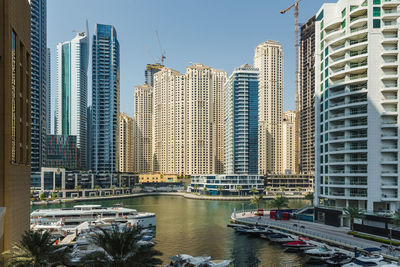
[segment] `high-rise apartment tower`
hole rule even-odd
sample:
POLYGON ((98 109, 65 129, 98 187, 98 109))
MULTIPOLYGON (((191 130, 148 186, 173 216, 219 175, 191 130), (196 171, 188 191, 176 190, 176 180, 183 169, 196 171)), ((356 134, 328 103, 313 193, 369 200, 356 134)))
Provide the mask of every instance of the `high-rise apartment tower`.
POLYGON ((45 162, 46 150, 46 116, 47 88, 46 84, 47 78, 47 70, 46 66, 47 60, 47 0, 29 0, 31 11, 30 16, 31 20, 31 101, 31 167, 31 172, 40 172, 40 169, 45 162))
POLYGON ((314 104, 315 82, 315 16, 314 16, 301 26, 300 41, 300 59, 299 102, 298 118, 299 124, 299 145, 299 169, 300 173, 309 174, 314 174, 314 137, 315 121, 314 104))
POLYGON ((296 148, 296 112, 292 111, 287 111, 283 113, 282 134, 282 173, 289 174, 295 174, 296 172, 297 153, 296 148))
POLYGON ((98 172, 115 172, 119 170, 118 166, 119 162, 118 157, 119 116, 120 70, 120 53, 116 30, 113 25, 96 24, 93 38, 92 49, 92 96, 93 118, 92 131, 93 129, 93 152, 92 163, 93 171, 98 172))
POLYGON ((283 52, 281 44, 275 41, 267 41, 258 45, 255 50, 254 63, 254 67, 259 69, 258 117, 259 137, 259 152, 258 160, 259 174, 274 173, 280 173, 282 169, 282 159, 281 155, 282 141, 282 108, 283 100, 282 96, 283 90, 283 52))
POLYGON ((152 156, 153 158, 152 149, 152 127, 153 105, 153 91, 152 87, 146 84, 135 87, 134 92, 134 152, 133 150, 134 156, 133 158, 134 162, 134 171, 140 173, 149 173, 153 171, 152 162, 152 156))
POLYGON ((88 29, 86 25, 86 31, 77 33, 76 37, 70 41, 62 42, 57 45, 57 68, 58 72, 57 79, 58 84, 57 99, 57 122, 55 134, 60 135, 76 136, 77 146, 79 150, 80 168, 86 170, 86 153, 87 123, 86 116, 87 110, 88 80, 89 43, 88 29))
POLYGON ((23 232, 29 229, 30 207, 29 193, 30 189, 30 157, 31 93, 31 64, 30 7, 27 0, 0 0, 0 56, 0 158, 0 253, 11 248, 14 243, 19 241, 23 232))
POLYGON ((316 29, 315 97, 315 150, 315 204, 322 202, 326 205, 339 208, 344 207, 355 207, 369 211, 389 210, 394 211, 400 209, 399 178, 399 115, 399 59, 399 21, 398 1, 340 0, 336 3, 323 4, 316 17, 316 29))
POLYGON ((225 86, 224 91, 225 129, 225 174, 258 174, 258 69, 246 64, 234 69, 225 86))
POLYGON ((133 163, 134 165, 133 158, 134 153, 133 150, 133 119, 124 113, 120 113, 119 126, 119 172, 133 172, 133 163))

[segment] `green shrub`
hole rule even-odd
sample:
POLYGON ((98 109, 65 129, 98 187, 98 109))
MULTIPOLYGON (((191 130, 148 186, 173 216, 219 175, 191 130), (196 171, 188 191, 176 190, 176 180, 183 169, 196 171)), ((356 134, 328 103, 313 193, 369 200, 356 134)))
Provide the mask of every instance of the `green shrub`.
MULTIPOLYGON (((387 239, 374 236, 369 235, 356 232, 351 231, 346 234, 352 235, 352 236, 364 239, 369 240, 386 244, 390 244, 390 241, 387 239)), ((400 242, 392 240, 392 245, 395 246, 400 246, 400 242)))

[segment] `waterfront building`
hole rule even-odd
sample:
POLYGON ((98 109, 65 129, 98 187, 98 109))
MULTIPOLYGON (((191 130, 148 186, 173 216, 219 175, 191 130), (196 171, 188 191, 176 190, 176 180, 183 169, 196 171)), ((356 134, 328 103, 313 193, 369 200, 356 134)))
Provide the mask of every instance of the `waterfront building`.
POLYGON ((86 155, 87 121, 86 117, 87 107, 87 96, 88 92, 87 83, 88 85, 87 76, 89 57, 89 43, 88 29, 87 24, 85 31, 77 33, 74 39, 70 41, 62 42, 57 45, 57 68, 58 72, 57 77, 58 86, 57 97, 57 122, 55 135, 76 136, 76 143, 79 150, 80 168, 86 169, 86 155))
POLYGON ((199 192, 210 195, 250 195, 251 188, 256 188, 259 193, 263 195, 264 187, 264 179, 262 175, 228 174, 210 174, 206 175, 191 175, 191 183, 188 189, 192 192, 199 192))
POLYGON ((245 64, 234 70, 225 85, 224 92, 225 101, 223 106, 225 110, 225 173, 230 174, 258 174, 258 69, 246 64, 245 64))
POLYGON ((143 184, 144 183, 177 183, 180 181, 179 176, 180 175, 174 174, 168 174, 154 173, 151 173, 147 174, 139 174, 139 183, 143 184))
POLYGON ((259 174, 276 173, 280 173, 282 169, 282 111, 283 100, 282 96, 283 90, 283 52, 281 44, 275 41, 267 41, 258 45, 255 50, 254 63, 254 67, 259 69, 258 119, 259 135, 258 160, 259 174))
POLYGON ((311 193, 314 189, 314 176, 311 174, 268 174, 265 178, 265 182, 267 193, 292 193, 296 192, 296 193, 300 192, 304 193, 306 192, 311 193))
POLYGON ((335 208, 356 207, 370 212, 384 210, 397 211, 400 207, 398 182, 399 178, 398 146, 399 140, 398 132, 399 126, 398 91, 399 82, 398 63, 399 22, 398 1, 388 1, 340 0, 336 3, 323 4, 316 17, 316 42, 315 86, 316 90, 315 97, 315 122, 315 205, 324 204, 335 208))
POLYGON ((315 82, 315 16, 314 16, 301 26, 300 39, 300 59, 299 104, 298 117, 299 125, 299 171, 300 173, 309 174, 314 174, 314 137, 315 121, 314 104, 315 82))
POLYGON ((31 21, 30 32, 31 30, 31 113, 31 125, 30 129, 31 133, 31 172, 40 172, 41 166, 45 163, 46 151, 45 145, 46 141, 46 117, 47 87, 46 83, 47 79, 47 69, 46 65, 47 61, 47 0, 29 0, 31 11, 30 17, 31 21))
POLYGON ((51 120, 51 71, 51 55, 50 48, 47 48, 46 59, 46 89, 46 134, 48 135, 52 133, 51 120))
POLYGON ((133 193, 133 188, 138 182, 138 175, 133 173, 99 173, 84 171, 73 171, 62 168, 48 168, 42 167, 39 180, 33 185, 31 187, 46 193, 49 195, 54 191, 58 191, 62 197, 86 196, 87 197, 92 196, 116 194, 128 193, 133 193))
POLYGON ((153 171, 152 159, 153 155, 152 150, 152 140, 153 138, 152 133, 153 101, 153 91, 151 86, 146 84, 135 87, 134 92, 134 131, 134 140, 133 159, 134 163, 133 170, 134 172, 143 173, 148 173, 153 171))
MULTIPOLYGON (((226 73, 211 68, 202 64, 195 64, 186 68, 186 73, 182 74, 169 68, 164 68, 154 75, 153 102, 153 165, 154 171, 165 173, 194 174, 206 174, 215 172, 217 163, 223 162, 223 122, 222 107, 216 109, 217 103, 222 104, 221 91, 226 80, 226 73)), ((219 172, 222 168, 219 163, 219 172)))
POLYGON ((0 115, 0 254, 5 250, 11 249, 13 243, 18 242, 24 232, 29 229, 30 203, 29 195, 30 173, 30 154, 31 142, 30 138, 31 114, 31 62, 30 7, 27 0, 0 0, 0 42, 0 86, 1 90, 0 103, 1 110, 0 115))
POLYGON ((145 84, 149 85, 149 86, 153 87, 154 83, 154 74, 162 69, 164 66, 159 63, 155 63, 153 64, 148 64, 146 65, 145 76, 145 84))
POLYGON ((86 141, 87 139, 86 146, 86 164, 87 170, 92 170, 92 159, 93 143, 92 116, 92 105, 91 105, 87 107, 86 117, 87 121, 87 130, 86 141))
POLYGON ((124 113, 120 113, 119 126, 119 172, 133 172, 133 157, 134 153, 133 148, 133 119, 124 113))
POLYGON ((118 141, 119 129, 118 122, 119 118, 120 70, 120 53, 116 30, 113 25, 96 24, 93 37, 92 52, 92 94, 93 122, 92 126, 93 132, 93 140, 92 169, 97 172, 115 172, 119 170, 118 166, 119 162, 118 157, 118 141))
POLYGON ((47 148, 48 148, 45 166, 55 168, 59 167, 64 168, 68 170, 76 170, 80 169, 81 162, 78 144, 78 140, 77 136, 71 135, 47 135, 47 148))
POLYGON ((295 174, 296 172, 296 164, 297 160, 296 139, 297 135, 296 134, 296 112, 292 111, 287 111, 283 113, 282 134, 282 173, 295 174))

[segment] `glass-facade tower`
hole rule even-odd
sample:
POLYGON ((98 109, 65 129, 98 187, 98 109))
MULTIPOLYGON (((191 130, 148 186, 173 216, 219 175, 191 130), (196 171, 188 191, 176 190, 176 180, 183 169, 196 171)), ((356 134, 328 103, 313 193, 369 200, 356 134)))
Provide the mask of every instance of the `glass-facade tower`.
POLYGON ((258 69, 245 64, 234 70, 225 86, 224 103, 225 101, 225 172, 228 174, 258 174, 258 73, 258 69))
POLYGON ((47 17, 47 0, 30 0, 31 14, 31 172, 40 172, 41 166, 45 163, 46 126, 46 102, 47 88, 46 84, 47 78, 47 70, 46 66, 47 60, 47 41, 46 37, 47 17))
POLYGON ((119 126, 119 93, 120 57, 119 44, 114 26, 110 25, 96 24, 93 37, 92 52, 92 92, 93 118, 92 128, 93 134, 93 152, 92 163, 93 171, 100 172, 114 172, 118 171, 118 148, 119 126))
POLYGON ((86 142, 87 122, 86 118, 87 112, 87 77, 89 54, 89 43, 88 30, 86 26, 86 32, 79 32, 73 40, 57 44, 58 87, 57 98, 57 123, 55 127, 57 135, 72 136, 76 136, 77 143, 77 147, 79 151, 80 164, 79 169, 86 169, 86 142))

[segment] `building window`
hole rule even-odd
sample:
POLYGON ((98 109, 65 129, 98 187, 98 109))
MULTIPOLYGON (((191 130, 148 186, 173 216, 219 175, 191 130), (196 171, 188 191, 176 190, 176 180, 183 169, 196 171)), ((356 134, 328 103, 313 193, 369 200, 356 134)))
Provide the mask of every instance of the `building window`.
POLYGON ((381 11, 380 7, 373 7, 373 16, 376 17, 380 17, 381 13, 381 11))
POLYGON ((341 13, 342 14, 342 18, 345 17, 346 13, 346 9, 343 9, 341 13))
POLYGON ((378 19, 374 19, 373 22, 373 28, 380 28, 381 24, 381 21, 378 19))
MULTIPOLYGON (((381 0, 373 0, 373 4, 381 4, 381 0)), ((387 1, 388 0, 386 0, 386 1, 387 1)))
POLYGON ((341 27, 342 29, 346 27, 346 22, 344 19, 341 25, 341 27))
POLYGON ((12 163, 16 163, 16 83, 17 79, 16 75, 16 35, 14 31, 13 30, 11 34, 12 36, 11 62, 11 70, 12 74, 11 87, 11 109, 12 107, 11 116, 11 161, 12 163))

